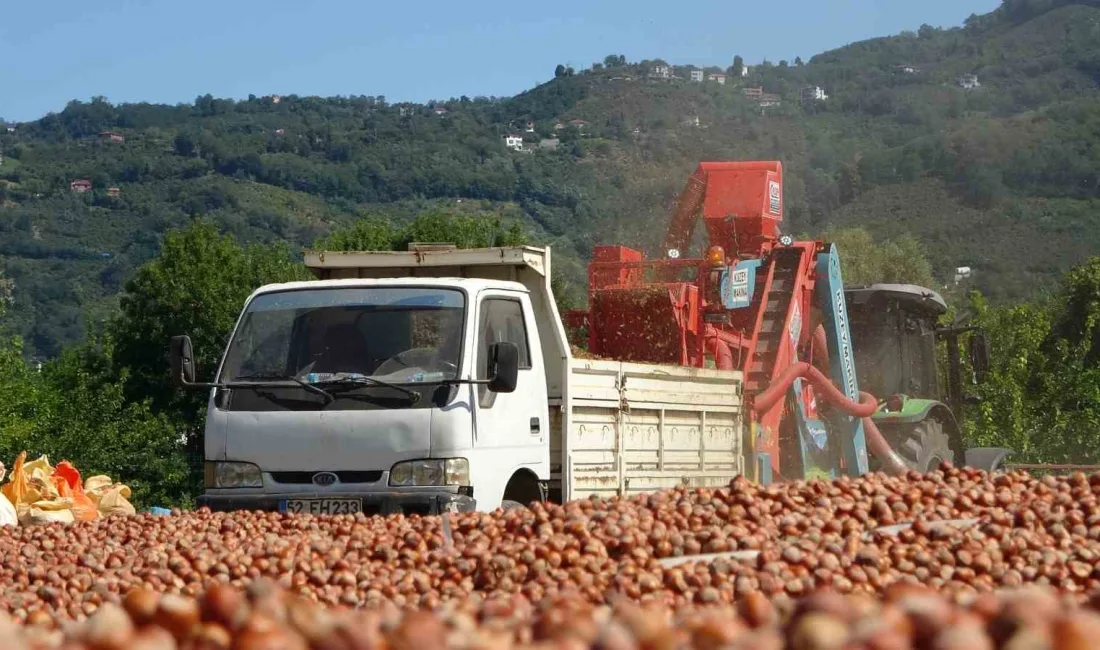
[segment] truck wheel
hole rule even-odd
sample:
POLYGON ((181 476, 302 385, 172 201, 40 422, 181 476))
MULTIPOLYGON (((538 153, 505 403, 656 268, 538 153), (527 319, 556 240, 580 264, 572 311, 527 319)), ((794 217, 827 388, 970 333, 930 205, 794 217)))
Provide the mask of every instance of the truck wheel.
POLYGON ((937 469, 942 461, 954 462, 954 453, 951 449, 949 436, 945 433, 942 422, 933 418, 929 418, 915 424, 910 428, 899 431, 897 452, 911 469, 924 473, 937 469))

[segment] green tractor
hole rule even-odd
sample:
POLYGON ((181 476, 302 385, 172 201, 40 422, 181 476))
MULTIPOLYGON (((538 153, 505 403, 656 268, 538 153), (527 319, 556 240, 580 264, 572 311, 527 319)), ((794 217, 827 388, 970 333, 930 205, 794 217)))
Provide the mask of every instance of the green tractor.
POLYGON ((907 284, 876 284, 868 286, 846 288, 845 292, 860 389, 871 393, 882 401, 872 418, 878 428, 910 468, 922 472, 935 469, 942 460, 995 472, 1001 468, 1010 450, 998 448, 966 449, 960 425, 963 407, 975 401, 964 392, 964 385, 981 381, 989 369, 989 352, 984 333, 975 327, 940 327, 937 320, 949 309, 942 297, 931 289, 907 284), (964 382, 961 356, 964 345, 970 362, 968 376, 964 382), (945 377, 941 376, 938 358, 942 350, 946 357, 945 377))

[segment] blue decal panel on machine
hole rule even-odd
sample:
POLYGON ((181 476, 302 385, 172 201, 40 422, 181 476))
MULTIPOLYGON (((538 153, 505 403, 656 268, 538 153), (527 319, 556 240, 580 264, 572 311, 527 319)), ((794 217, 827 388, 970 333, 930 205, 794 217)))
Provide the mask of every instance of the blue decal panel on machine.
POLYGON ((727 309, 736 309, 748 307, 752 301, 756 280, 755 275, 757 267, 761 264, 761 260, 744 260, 724 270, 721 281, 720 293, 723 306, 727 309))

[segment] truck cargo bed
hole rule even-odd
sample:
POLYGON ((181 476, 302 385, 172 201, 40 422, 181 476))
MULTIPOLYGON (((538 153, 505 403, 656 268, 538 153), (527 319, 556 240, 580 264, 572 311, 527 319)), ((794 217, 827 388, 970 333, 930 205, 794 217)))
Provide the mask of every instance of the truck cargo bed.
POLYGON ((742 372, 722 371, 685 367, 570 358, 565 401, 551 407, 551 450, 552 490, 560 486, 563 500, 653 491, 678 485, 718 486, 727 484, 733 477, 744 472, 742 409, 742 372))

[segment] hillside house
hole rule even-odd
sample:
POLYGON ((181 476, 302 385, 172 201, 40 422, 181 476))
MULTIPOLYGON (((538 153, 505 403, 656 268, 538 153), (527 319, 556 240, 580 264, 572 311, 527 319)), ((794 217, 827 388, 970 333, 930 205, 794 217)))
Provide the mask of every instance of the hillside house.
POLYGON ((744 65, 742 65, 741 76, 743 78, 748 76, 750 68, 750 66, 744 65))
POLYGON ((708 81, 716 82, 722 85, 726 84, 726 75, 722 73, 711 73, 708 77, 708 81))
POLYGON ((523 137, 518 135, 510 135, 505 137, 505 144, 507 148, 517 151, 523 151, 523 137))
POLYGON ((285 134, 285 129, 280 128, 275 130, 275 135, 280 136, 286 135, 285 134))
POLYGON ((972 271, 971 267, 967 266, 956 267, 954 278, 954 282, 956 285, 965 280, 970 279, 972 275, 972 271))
POLYGON ((107 190, 107 195, 110 197, 117 198, 121 195, 121 191, 119 187, 108 187, 107 190))
POLYGON ((437 107, 433 109, 433 113, 438 116, 444 116, 449 113, 448 109, 443 107, 437 107))
POLYGON ((762 87, 758 87, 756 88, 743 88, 742 91, 743 95, 747 97, 756 99, 760 98, 763 93, 762 87))
POLYGON ((696 82, 700 83, 704 81, 704 70, 692 69, 690 72, 690 79, 692 82, 696 82))
POLYGON ((10 125, 6 127, 7 132, 9 133, 13 133, 16 131, 16 127, 14 125, 10 125))
POLYGON ((278 95, 272 95, 271 97, 270 95, 271 102, 274 104, 279 104, 282 98, 278 95))
POLYGON ((653 67, 651 74, 652 77, 660 79, 671 79, 671 70, 669 66, 662 65, 658 65, 653 67))
POLYGON ((827 101, 828 96, 822 88, 818 86, 809 86, 802 89, 802 97, 803 101, 827 101))
POLYGON ((120 133, 109 131, 106 131, 99 133, 100 139, 112 142, 121 143, 125 141, 125 136, 120 133))
POLYGON ((977 75, 973 74, 965 74, 958 77, 957 82, 960 87, 966 89, 971 89, 980 87, 980 84, 977 75))
POLYGON ((570 125, 582 130, 585 128, 587 123, 581 119, 574 119, 569 122, 570 125))
POLYGON ((535 131, 535 123, 532 121, 528 121, 525 126, 525 132, 528 133, 534 133, 535 131))
POLYGON ((700 120, 698 116, 688 116, 683 118, 681 122, 682 125, 692 127, 700 127, 700 120))
POLYGON ((758 105, 763 108, 766 107, 778 106, 782 103, 778 94, 762 93, 757 100, 758 105))
POLYGON ((905 64, 896 66, 896 70, 900 73, 905 74, 917 74, 920 70, 916 66, 905 64))
POLYGON ((70 184, 70 188, 72 192, 83 193, 92 189, 92 181, 85 179, 72 180, 70 184))

